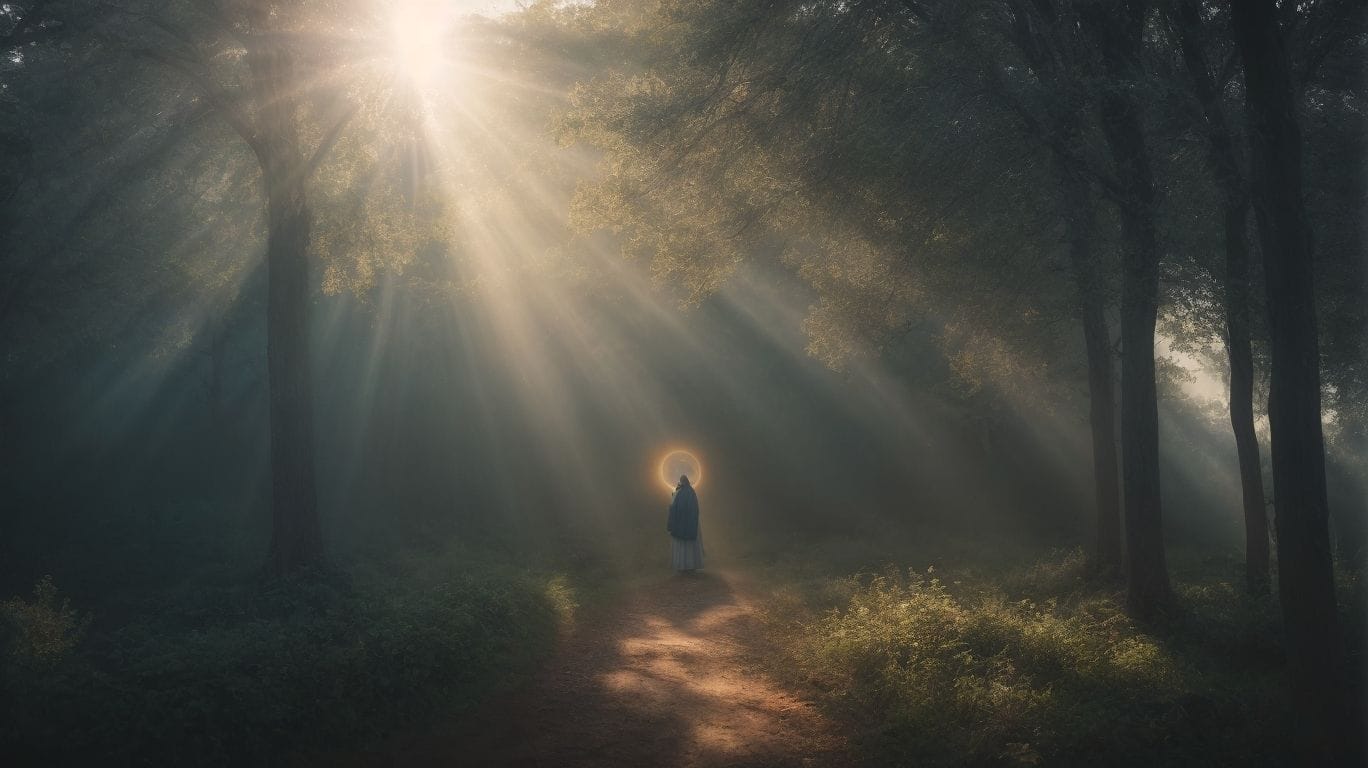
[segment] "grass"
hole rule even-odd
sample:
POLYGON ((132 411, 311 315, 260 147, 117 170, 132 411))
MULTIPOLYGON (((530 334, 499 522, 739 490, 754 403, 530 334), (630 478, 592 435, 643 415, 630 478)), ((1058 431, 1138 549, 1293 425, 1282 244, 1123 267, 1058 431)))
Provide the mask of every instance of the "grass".
POLYGON ((313 572, 283 581, 195 585, 150 596, 119 621, 94 621, 62 600, 50 580, 41 583, 32 598, 17 598, 4 603, 3 696, 0 700, 0 749, 9 765, 122 764, 188 765, 277 764, 289 754, 357 745, 471 706, 492 690, 518 678, 549 650, 559 629, 576 609, 576 588, 564 577, 450 554, 414 560, 387 572, 354 564, 346 571, 313 572))
POLYGON ((1216 558, 1179 560, 1174 570, 1178 608, 1160 625, 1140 628, 1125 615, 1119 585, 1086 580, 1081 553, 1070 551, 1030 565, 984 566, 951 570, 894 568, 848 577, 773 575, 768 622, 784 652, 773 671, 804 690, 851 728, 856 748, 869 764, 957 766, 1061 765, 1287 765, 1290 733, 1277 603, 1244 596, 1238 561, 1216 558))
MULTIPOLYGON (((843 723, 861 760, 878 766, 1151 765, 1291 765, 1284 666, 1277 602, 1244 596, 1238 560, 1170 552, 1178 608, 1161 624, 1141 628, 1124 615, 1120 585, 1086 579, 1080 553, 994 548, 988 560, 983 542, 906 544, 889 534, 870 542, 857 535, 804 542, 751 557, 764 572, 764 614, 780 651, 772 656, 772 674, 812 697, 843 723), (900 562, 922 564, 842 576, 872 561, 900 562)), ((519 568, 507 557, 457 551, 367 562, 272 582, 206 578, 94 608, 71 604, 48 578, 30 594, 0 603, 0 751, 7 765, 266 765, 339 752, 473 708, 495 689, 514 683, 533 668, 572 619, 631 590, 630 573, 578 565, 573 575, 519 568)), ((1362 615, 1345 622, 1360 666, 1362 615)), ((1359 585, 1345 574, 1340 593, 1361 606, 1359 585)))

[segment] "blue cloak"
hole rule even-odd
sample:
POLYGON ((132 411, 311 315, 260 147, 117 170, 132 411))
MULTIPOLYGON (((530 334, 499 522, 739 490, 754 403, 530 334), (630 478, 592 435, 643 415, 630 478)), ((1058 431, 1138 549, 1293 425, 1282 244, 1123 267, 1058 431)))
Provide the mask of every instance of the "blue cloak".
POLYGON ((680 484, 676 490, 669 508, 667 530, 672 537, 687 541, 696 540, 698 536, 699 520, 699 505, 696 493, 691 485, 680 484))

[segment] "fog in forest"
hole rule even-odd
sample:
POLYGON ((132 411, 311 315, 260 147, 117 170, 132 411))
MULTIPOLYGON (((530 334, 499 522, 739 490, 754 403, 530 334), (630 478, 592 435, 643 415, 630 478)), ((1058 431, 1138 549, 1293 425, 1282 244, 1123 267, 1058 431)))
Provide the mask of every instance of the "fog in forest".
POLYGON ((1368 544, 1366 21, 1361 1, 1280 6, 1311 250, 1270 256, 1276 167, 1253 127, 1263 74, 1246 75, 1242 11, 1204 1, 965 3, 67 1, 4 5, 0 18, 0 597, 5 601, 2 712, 17 765, 757 765, 1351 764, 1363 755, 1363 555, 1368 544), (683 449, 699 461, 701 575, 675 575, 666 525, 678 477, 662 461, 683 449), (1315 396, 1316 443, 1288 438, 1281 456, 1323 455, 1323 468, 1275 464, 1271 397, 1315 396), (1149 339, 1155 353, 1126 349, 1153 275, 1149 339))

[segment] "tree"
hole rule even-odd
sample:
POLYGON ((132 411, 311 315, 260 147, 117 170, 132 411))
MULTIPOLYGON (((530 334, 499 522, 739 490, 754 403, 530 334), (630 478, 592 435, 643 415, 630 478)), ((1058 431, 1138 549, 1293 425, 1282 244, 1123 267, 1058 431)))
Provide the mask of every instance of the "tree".
POLYGON ((1084 84, 1090 57, 1078 32, 1078 20, 1068 5, 1013 3, 1008 4, 1010 23, 1008 36, 1024 60, 1025 70, 1034 75, 1036 93, 1029 99, 1023 98, 1008 84, 1011 67, 1000 63, 985 51, 978 51, 997 95, 1013 107, 1029 132, 1051 152, 1059 191, 1057 195, 1077 294, 1088 367, 1089 422, 1092 440, 1096 527, 1091 563, 1094 573, 1119 571, 1123 564, 1121 528, 1122 514, 1119 482, 1115 412, 1115 379, 1112 337, 1106 314, 1109 297, 1094 228, 1096 215, 1092 185, 1115 189, 1115 182, 1098 169, 1086 151, 1084 116, 1094 107, 1095 97, 1084 84))
POLYGON ((257 0, 242 6, 240 19, 220 19, 229 26, 217 32, 240 39, 248 69, 241 98, 228 90, 218 80, 189 33, 161 20, 148 20, 166 34, 163 43, 142 48, 141 53, 185 75, 197 88, 203 98, 252 150, 261 170, 267 222, 267 345, 273 533, 269 556, 270 569, 279 574, 321 560, 323 543, 316 496, 307 319, 310 290, 308 256, 314 218, 308 202, 307 182, 338 140, 355 107, 338 109, 312 148, 304 141, 298 116, 307 91, 300 70, 302 31, 281 26, 286 13, 268 0, 257 0))
POLYGON ((1100 95, 1099 120, 1112 156, 1121 196, 1118 204, 1124 244, 1122 274, 1121 329, 1123 355, 1121 425, 1127 552, 1127 605, 1132 614, 1150 618, 1171 599, 1163 540, 1159 468, 1159 440, 1154 341, 1158 306, 1159 246, 1156 229, 1156 190, 1139 106, 1134 92, 1143 80, 1143 46, 1149 3, 1131 0, 1118 9, 1108 4, 1086 4, 1083 17, 1092 29, 1108 79, 1100 95))
POLYGON ((1320 365, 1311 235, 1303 193, 1302 143, 1288 43, 1275 0, 1252 0, 1232 5, 1232 29, 1244 63, 1247 119, 1251 138, 1253 202, 1260 233, 1265 273, 1272 360, 1269 414, 1271 431, 1280 592, 1293 701, 1302 758, 1307 765, 1348 764, 1351 742, 1330 547, 1321 400, 1320 365))
MULTIPOLYGON (((687 3, 634 26, 669 23, 687 39, 647 55, 641 78, 604 79, 581 90, 574 118, 581 137, 609 150, 613 175, 579 199, 594 221, 628 227, 632 250, 685 273, 767 251, 766 237, 789 243, 787 258, 816 286, 821 299, 807 321, 816 353, 831 360, 893 346, 927 311, 956 332, 941 336, 948 355, 962 363, 1007 358, 973 353, 978 338, 1008 345, 1019 361, 1045 360, 1060 369, 1085 359, 1095 469, 1096 543, 1090 560, 1101 572, 1121 568, 1121 542, 1114 418, 1114 352, 1107 314, 1112 292, 1110 233, 1096 229, 1093 188, 1115 184, 1098 172, 1090 145, 1097 128, 1087 114, 1095 100, 1076 68, 1085 40, 1046 37, 1068 27, 1068 13, 1038 28, 1039 14, 1025 3, 933 3, 809 4, 786 11, 730 4, 723 15, 687 3), (693 237, 643 236, 657 227, 661 210, 677 210, 704 188, 712 193, 687 215, 671 216, 671 226, 717 216, 718 226, 700 222, 693 237), (1079 349, 1060 350, 1059 319, 1079 320, 1084 331, 1079 349), (713 241, 715 231, 741 233, 746 243, 713 241), (698 257, 676 252, 680 241, 701 246, 698 257), (747 184, 748 175, 777 184, 747 184)), ((988 378, 1002 392, 1032 390, 1027 363, 1010 370, 955 366, 970 379, 988 378)))
POLYGON ((1207 55, 1209 46, 1198 0, 1173 0, 1165 6, 1195 96, 1198 101, 1211 169, 1221 196, 1220 219, 1225 248, 1224 290, 1225 340, 1229 365, 1229 415, 1238 453, 1246 538, 1246 587, 1252 594, 1267 594, 1270 583, 1269 543, 1260 453, 1254 420, 1254 371, 1251 332, 1252 303, 1248 233, 1249 195, 1236 146, 1236 139, 1226 115, 1222 89, 1233 69, 1228 66, 1214 72, 1207 55))
POLYGON ((1301 110, 1306 198, 1315 247, 1315 293, 1321 360, 1322 403, 1334 416, 1327 420, 1327 481, 1330 494, 1332 540, 1348 567, 1362 568, 1368 540, 1368 332, 1368 216, 1368 108, 1368 78, 1364 78, 1364 46, 1368 41, 1368 3, 1352 0, 1328 0, 1300 5, 1298 14, 1285 22, 1301 110))
MULTIPOLYGON (((312 394, 309 370, 308 311, 312 289, 309 255, 316 238, 312 182, 362 108, 398 91, 392 102, 411 112, 412 93, 383 69, 374 71, 375 50, 395 55, 395 42, 384 37, 385 23, 367 3, 319 6, 283 4, 268 0, 129 11, 119 32, 123 44, 144 58, 158 63, 193 86, 203 104, 224 122, 248 148, 260 175, 266 234, 266 344, 270 442, 272 533, 268 561, 271 571, 281 573, 318 562, 323 557, 323 539, 316 491, 312 394), (356 87, 369 81, 370 89, 356 87)), ((354 161, 349 173, 352 180, 372 174, 354 161)), ((369 128, 376 130, 379 109, 371 109, 369 128)), ((404 215, 391 199, 385 215, 404 215)), ((413 114, 400 114, 398 124, 413 120, 413 114)))
POLYGON ((1106 302, 1093 228, 1096 214, 1089 185, 1061 160, 1058 171, 1063 192, 1060 197, 1070 256, 1078 288, 1079 302, 1088 365, 1089 421, 1092 442, 1096 524, 1093 566, 1095 573, 1117 570, 1123 562, 1121 529, 1122 513, 1119 483, 1115 417, 1115 390, 1114 357, 1110 327, 1106 317, 1106 302))

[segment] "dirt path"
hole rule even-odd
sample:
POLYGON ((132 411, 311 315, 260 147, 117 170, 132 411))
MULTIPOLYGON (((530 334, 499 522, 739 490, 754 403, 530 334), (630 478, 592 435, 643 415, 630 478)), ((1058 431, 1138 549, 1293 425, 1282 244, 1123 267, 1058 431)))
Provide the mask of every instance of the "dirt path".
POLYGON ((811 706, 761 673, 759 661, 766 652, 758 620, 738 581, 722 573, 688 577, 674 576, 639 588, 618 605, 583 618, 542 673, 529 686, 486 708, 474 721, 445 734, 433 734, 374 761, 380 765, 506 766, 559 768, 563 766, 636 766, 667 768, 674 766, 844 766, 843 745, 833 726, 811 706))

